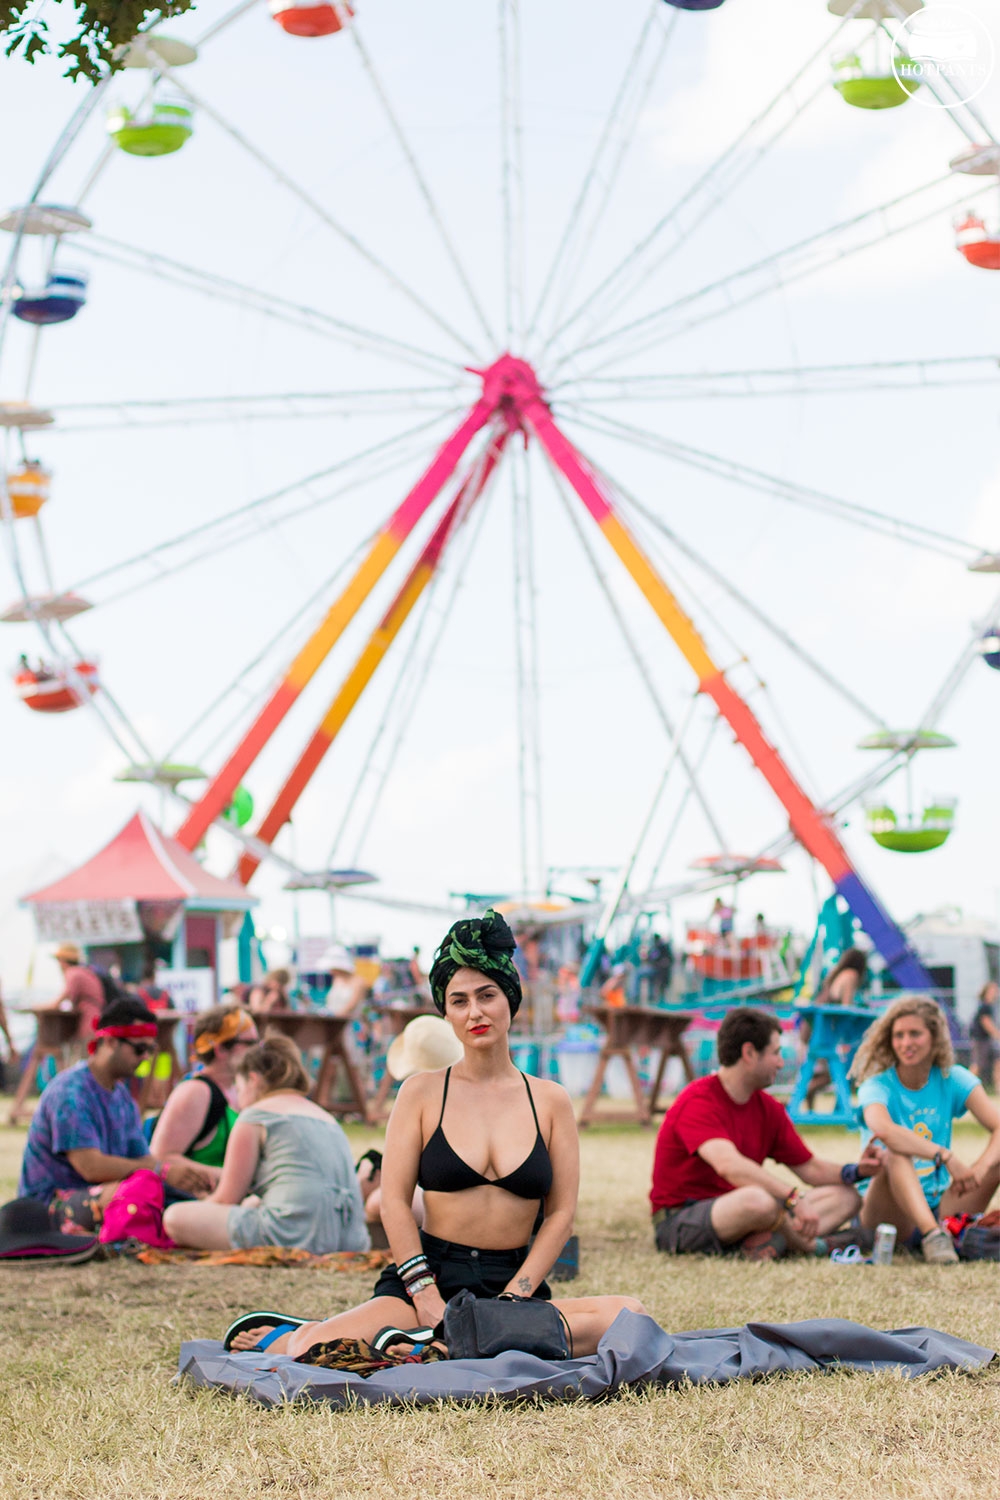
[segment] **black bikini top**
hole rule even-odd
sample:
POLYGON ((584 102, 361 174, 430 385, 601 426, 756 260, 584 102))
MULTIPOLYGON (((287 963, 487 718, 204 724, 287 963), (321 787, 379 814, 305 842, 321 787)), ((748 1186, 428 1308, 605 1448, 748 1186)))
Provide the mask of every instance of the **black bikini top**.
POLYGON ((551 1190, 553 1178, 551 1160, 538 1124, 537 1114, 527 1077, 522 1073, 536 1127, 536 1138, 529 1156, 512 1172, 503 1177, 491 1179, 476 1171, 460 1158, 445 1136, 442 1126, 451 1068, 445 1074, 441 1111, 437 1126, 420 1155, 417 1182, 424 1191, 456 1192, 484 1185, 496 1186, 525 1199, 545 1199, 551 1190))

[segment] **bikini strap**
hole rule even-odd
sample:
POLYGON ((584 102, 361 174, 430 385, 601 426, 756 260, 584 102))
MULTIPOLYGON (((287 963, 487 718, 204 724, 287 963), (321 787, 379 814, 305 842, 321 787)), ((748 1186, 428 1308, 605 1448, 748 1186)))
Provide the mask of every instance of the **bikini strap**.
POLYGON ((541 1135, 540 1127, 534 1102, 527 1075, 523 1073, 521 1075, 524 1080, 533 1116, 536 1126, 536 1134, 541 1135))
POLYGON ((437 1128, 441 1130, 443 1122, 443 1118, 447 1096, 451 1070, 451 1065, 446 1069, 442 1098, 441 1109, 437 1128))

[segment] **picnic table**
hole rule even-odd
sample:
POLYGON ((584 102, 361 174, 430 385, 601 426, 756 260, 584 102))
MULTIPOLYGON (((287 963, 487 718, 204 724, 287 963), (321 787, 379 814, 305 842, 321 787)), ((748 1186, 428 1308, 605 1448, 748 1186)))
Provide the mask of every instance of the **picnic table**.
POLYGON ((581 1109, 578 1123, 582 1126, 589 1124, 595 1116, 597 1103, 608 1065, 613 1057, 621 1057, 628 1074, 635 1102, 633 1109, 612 1114, 601 1112, 601 1119, 634 1121, 648 1126, 659 1107, 659 1094, 667 1062, 673 1056, 680 1060, 688 1083, 695 1077, 681 1035, 694 1017, 691 1012, 656 1007, 595 1005, 583 1007, 584 1014, 599 1024, 605 1033, 594 1077, 581 1109), (637 1070, 634 1051, 641 1048, 660 1051, 656 1074, 648 1092, 644 1090, 637 1070))
POLYGON ((342 1016, 320 1010, 306 1010, 276 1009, 257 1019, 265 1034, 276 1032, 290 1037, 303 1053, 312 1048, 320 1048, 322 1053, 319 1071, 310 1097, 330 1114, 368 1116, 364 1085, 346 1046, 347 1031, 354 1023, 354 1016, 342 1016), (337 1073, 342 1069, 346 1078, 351 1098, 345 1101, 336 1101, 332 1096, 337 1073))

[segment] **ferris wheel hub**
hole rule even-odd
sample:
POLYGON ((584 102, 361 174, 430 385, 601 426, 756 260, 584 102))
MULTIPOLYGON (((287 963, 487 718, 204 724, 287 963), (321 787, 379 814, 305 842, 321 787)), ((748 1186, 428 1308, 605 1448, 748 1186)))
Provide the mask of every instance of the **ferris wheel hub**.
POLYGON ((483 380, 483 396, 492 408, 506 418, 509 431, 527 431, 523 418, 528 408, 537 404, 548 405, 543 388, 531 364, 505 351, 492 365, 485 368, 466 367, 470 372, 477 375, 483 380))

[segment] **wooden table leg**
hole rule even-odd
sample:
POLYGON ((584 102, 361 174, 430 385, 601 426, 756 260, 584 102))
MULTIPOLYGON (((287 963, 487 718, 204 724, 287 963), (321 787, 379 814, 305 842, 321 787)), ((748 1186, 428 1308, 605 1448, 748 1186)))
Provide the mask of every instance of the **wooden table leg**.
POLYGON ((610 1048, 605 1044, 600 1051, 594 1077, 583 1104, 578 1122, 581 1127, 589 1124, 601 1091, 605 1074, 611 1054, 610 1048))
POLYGON ((651 1112, 649 1106, 649 1102, 643 1090, 641 1082, 632 1053, 631 1048, 621 1048, 619 1054, 623 1060, 629 1078, 636 1104, 636 1117, 639 1124, 646 1125, 650 1123, 651 1112))
POLYGON ((668 1044, 661 1048, 659 1062, 649 1097, 649 1113, 651 1118, 657 1111, 660 1091, 667 1062, 670 1056, 675 1055, 668 1044))
POLYGON ((385 1107, 393 1086, 396 1081, 386 1068, 376 1092, 368 1106, 367 1117, 369 1123, 376 1124, 386 1117, 389 1112, 385 1107))
POLYGON ((356 1113, 363 1121, 368 1117, 367 1101, 360 1076, 343 1044, 333 1043, 327 1047, 322 1060, 313 1098, 320 1107, 332 1113, 356 1113), (336 1105, 330 1099, 339 1064, 344 1068, 355 1108, 336 1105))

